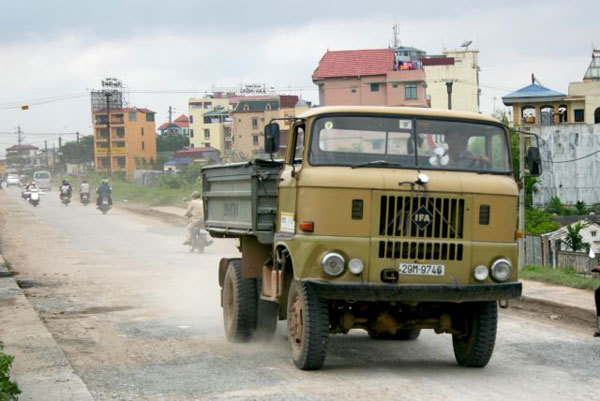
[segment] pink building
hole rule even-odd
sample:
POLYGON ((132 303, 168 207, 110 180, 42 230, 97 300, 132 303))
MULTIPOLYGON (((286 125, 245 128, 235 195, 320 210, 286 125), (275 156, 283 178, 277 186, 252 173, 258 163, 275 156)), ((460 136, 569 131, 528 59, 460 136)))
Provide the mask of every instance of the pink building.
POLYGON ((402 62, 397 60, 393 49, 368 49, 370 50, 326 51, 312 77, 314 82, 319 88, 320 106, 341 105, 372 105, 427 107, 425 73, 420 62, 402 62))

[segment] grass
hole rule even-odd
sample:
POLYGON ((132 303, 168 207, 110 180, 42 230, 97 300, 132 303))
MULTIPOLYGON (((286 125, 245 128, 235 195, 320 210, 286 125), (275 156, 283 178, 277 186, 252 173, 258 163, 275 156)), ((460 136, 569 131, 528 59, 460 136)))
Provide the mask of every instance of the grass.
POLYGON ((10 380, 10 370, 14 357, 6 354, 2 352, 4 347, 2 342, 0 342, 0 400, 4 401, 4 400, 8 401, 17 400, 18 396, 21 392, 16 382, 10 380))
POLYGON ((524 269, 520 273, 520 278, 543 282, 551 284, 566 286, 574 288, 590 290, 594 290, 600 286, 600 276, 596 275, 592 277, 586 277, 579 275, 572 269, 566 269, 558 268, 554 269, 536 266, 525 266, 524 269))
MULTIPOLYGON (((185 207, 188 205, 182 199, 189 198, 191 193, 196 190, 201 192, 201 186, 188 184, 178 188, 170 188, 162 186, 156 187, 150 187, 136 184, 118 178, 114 178, 109 181, 112 188, 112 197, 114 202, 121 202, 136 203, 151 206, 172 206, 185 207)), ((95 190, 101 183, 102 177, 92 175, 88 176, 92 198, 95 199, 95 190)), ((74 190, 74 196, 78 197, 78 191, 80 180, 74 177, 69 177, 69 180, 74 190)), ((55 187, 60 185, 58 182, 55 187)))

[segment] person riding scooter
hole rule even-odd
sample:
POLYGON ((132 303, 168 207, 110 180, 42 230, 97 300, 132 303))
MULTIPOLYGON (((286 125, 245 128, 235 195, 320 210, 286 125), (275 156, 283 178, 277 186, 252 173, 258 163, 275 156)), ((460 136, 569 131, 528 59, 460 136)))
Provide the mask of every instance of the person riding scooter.
MULTIPOLYGON (((195 230, 198 229, 198 225, 201 224, 203 216, 203 207, 200 194, 198 191, 194 191, 191 195, 191 200, 186 211, 185 216, 190 218, 190 219, 186 228, 184 245, 191 245, 193 240, 192 236, 193 236, 195 230)), ((213 242, 208 236, 208 232, 200 229, 200 233, 205 241, 205 246, 210 246, 213 242)))
POLYGON ((87 179, 83 179, 79 186, 80 201, 83 201, 83 197, 87 195, 87 199, 89 199, 90 191, 90 184, 89 184, 87 179))
POLYGON ((108 198, 109 205, 113 206, 112 205, 112 200, 111 196, 112 188, 110 187, 107 179, 103 179, 101 185, 96 189, 96 193, 98 194, 97 202, 97 206, 99 207, 103 198, 108 198))
POLYGON ((72 188, 68 180, 64 179, 60 188, 59 193, 59 197, 61 201, 62 201, 64 197, 71 198, 72 194, 72 188))

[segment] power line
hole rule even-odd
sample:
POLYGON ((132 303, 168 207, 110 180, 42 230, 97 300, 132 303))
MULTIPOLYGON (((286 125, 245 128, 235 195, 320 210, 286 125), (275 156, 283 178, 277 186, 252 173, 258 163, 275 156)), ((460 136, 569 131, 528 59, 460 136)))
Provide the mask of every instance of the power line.
POLYGON ((576 161, 584 159, 600 153, 600 149, 596 151, 589 154, 575 159, 561 161, 543 160, 546 162, 556 164, 563 163, 567 163, 576 161))

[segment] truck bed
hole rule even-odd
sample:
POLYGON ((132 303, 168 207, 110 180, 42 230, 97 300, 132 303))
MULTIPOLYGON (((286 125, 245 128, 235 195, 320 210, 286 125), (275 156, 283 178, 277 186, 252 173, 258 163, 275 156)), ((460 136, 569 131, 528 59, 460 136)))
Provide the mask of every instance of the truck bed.
POLYGON ((260 243, 272 243, 275 229, 275 221, 277 210, 277 188, 279 176, 283 166, 283 162, 257 159, 249 162, 209 166, 202 168, 204 215, 204 222, 206 230, 214 237, 238 237, 248 235, 256 236, 260 243))

